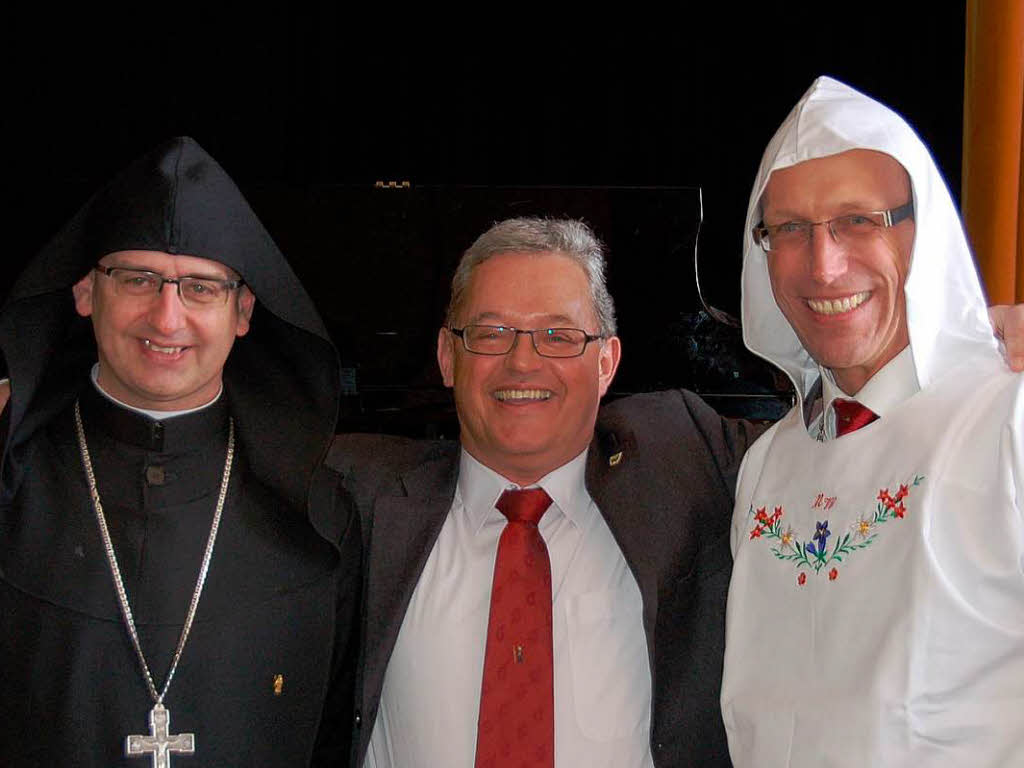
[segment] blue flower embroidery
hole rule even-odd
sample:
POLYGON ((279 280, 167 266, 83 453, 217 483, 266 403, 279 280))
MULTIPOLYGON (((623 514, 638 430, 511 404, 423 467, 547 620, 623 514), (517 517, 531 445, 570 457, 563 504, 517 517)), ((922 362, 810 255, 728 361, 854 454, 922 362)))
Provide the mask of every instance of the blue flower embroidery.
MULTIPOLYGON (((889 521, 903 518, 910 512, 903 501, 926 478, 916 474, 912 481, 900 484, 894 496, 885 487, 879 491, 875 510, 863 513, 854 522, 849 532, 840 531, 829 553, 827 545, 830 537, 829 520, 817 521, 812 539, 814 543, 804 543, 789 524, 783 529, 784 509, 777 504, 772 515, 767 514, 768 504, 755 510, 752 504, 747 515, 753 517, 754 526, 749 535, 750 540, 778 539, 778 545, 770 548, 776 559, 792 562, 799 571, 796 583, 801 587, 807 582, 808 572, 817 574, 835 562, 841 562, 853 552, 870 547, 879 535, 880 527, 889 521)), ((836 581, 839 575, 837 566, 827 571, 830 581, 836 581)), ((825 498, 823 493, 818 495, 819 500, 825 498)), ((819 508, 816 502, 811 508, 819 508)))
POLYGON ((825 556, 828 538, 831 534, 828 527, 828 520, 816 522, 816 531, 812 538, 818 543, 817 547, 811 543, 806 544, 806 551, 820 559, 825 556))

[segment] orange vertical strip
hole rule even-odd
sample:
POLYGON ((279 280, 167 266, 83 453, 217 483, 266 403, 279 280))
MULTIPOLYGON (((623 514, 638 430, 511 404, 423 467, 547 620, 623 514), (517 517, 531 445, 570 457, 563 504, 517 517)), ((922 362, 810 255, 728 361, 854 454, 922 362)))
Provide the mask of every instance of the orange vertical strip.
MULTIPOLYGON (((1015 299, 1016 303, 1024 302, 1024 128, 1021 129, 1020 159, 1019 163, 1020 173, 1018 187, 1018 203, 1016 249, 1016 278, 1015 299)), ((1021 123, 1024 127, 1024 108, 1022 107, 1021 123)))
POLYGON ((993 303, 1024 302, 1024 164, 1021 159, 1024 148, 1024 4, 1021 0, 968 0, 966 30, 962 212, 988 294, 993 303))

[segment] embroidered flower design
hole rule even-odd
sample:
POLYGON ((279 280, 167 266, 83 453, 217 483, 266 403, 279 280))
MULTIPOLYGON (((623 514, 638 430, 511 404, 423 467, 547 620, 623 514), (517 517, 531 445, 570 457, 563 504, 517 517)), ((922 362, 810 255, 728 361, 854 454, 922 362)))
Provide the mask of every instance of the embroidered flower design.
POLYGON ((847 533, 841 532, 834 537, 830 549, 828 540, 834 535, 827 520, 817 521, 810 541, 802 542, 790 524, 783 529, 781 521, 785 513, 782 506, 774 506, 772 514, 767 514, 768 505, 755 509, 752 504, 748 513, 753 517, 755 523, 749 538, 777 539, 779 544, 770 550, 777 559, 792 562, 799 570, 797 584, 802 587, 806 582, 808 569, 816 575, 831 565, 827 572, 829 581, 837 581, 839 571, 834 564, 843 562, 844 557, 872 545, 879 535, 879 528, 890 520, 903 519, 910 510, 903 501, 909 497, 911 490, 921 484, 925 477, 916 474, 911 482, 899 484, 895 495, 887 488, 880 489, 876 498, 877 502, 874 512, 865 512, 851 524, 847 533))
POLYGON ((780 541, 780 548, 784 550, 794 550, 795 535, 791 526, 787 526, 786 530, 781 533, 779 537, 780 541))
POLYGON ((869 515, 865 515, 854 522, 851 526, 851 531, 857 539, 862 540, 867 539, 874 526, 873 516, 869 515))
POLYGON ((817 546, 809 542, 806 546, 806 551, 820 559, 824 558, 827 547, 827 540, 831 533, 828 527, 828 520, 816 522, 816 530, 813 537, 814 541, 818 542, 817 546))

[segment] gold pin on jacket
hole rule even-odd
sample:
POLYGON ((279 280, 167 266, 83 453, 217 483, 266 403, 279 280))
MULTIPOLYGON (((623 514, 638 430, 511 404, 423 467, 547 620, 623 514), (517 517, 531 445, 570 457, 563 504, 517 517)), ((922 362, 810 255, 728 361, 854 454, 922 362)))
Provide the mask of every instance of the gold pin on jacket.
POLYGON ((284 679, 282 674, 276 674, 273 679, 273 692, 275 696, 281 696, 283 689, 283 685, 284 679))
POLYGON ((623 457, 622 451, 618 451, 610 456, 608 462, 610 467, 614 467, 618 465, 621 461, 623 457))

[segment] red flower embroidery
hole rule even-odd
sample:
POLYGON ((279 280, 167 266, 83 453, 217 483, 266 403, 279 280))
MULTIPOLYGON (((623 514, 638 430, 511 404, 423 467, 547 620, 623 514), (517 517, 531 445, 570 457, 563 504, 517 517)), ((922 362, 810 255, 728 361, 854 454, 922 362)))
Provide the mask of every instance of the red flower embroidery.
MULTIPOLYGON (((832 563, 845 562, 845 558, 860 550, 870 547, 880 534, 881 528, 887 521, 904 518, 909 510, 903 501, 909 497, 911 489, 917 488, 926 477, 916 474, 910 482, 896 484, 896 494, 891 494, 889 488, 880 488, 877 497, 878 505, 872 510, 861 514, 846 531, 838 531, 829 550, 825 543, 833 533, 829 528, 829 520, 817 521, 811 541, 801 540, 790 524, 784 530, 781 521, 785 514, 783 505, 766 505, 756 509, 750 504, 747 515, 755 518, 755 525, 749 533, 749 539, 764 539, 776 559, 792 563, 798 570, 797 584, 802 587, 807 583, 808 573, 813 576, 827 574, 830 582, 838 580, 839 570, 832 563), (766 510, 770 507, 774 510, 770 515, 766 510), (773 546, 772 539, 778 540, 773 546)), ((811 505, 812 509, 830 509, 837 500, 837 496, 829 496, 819 493, 811 505)))

